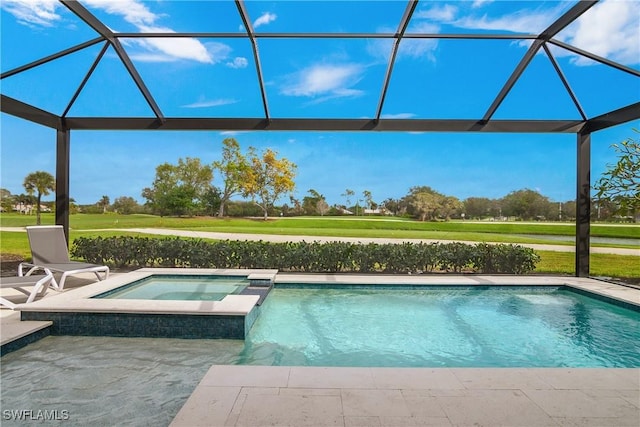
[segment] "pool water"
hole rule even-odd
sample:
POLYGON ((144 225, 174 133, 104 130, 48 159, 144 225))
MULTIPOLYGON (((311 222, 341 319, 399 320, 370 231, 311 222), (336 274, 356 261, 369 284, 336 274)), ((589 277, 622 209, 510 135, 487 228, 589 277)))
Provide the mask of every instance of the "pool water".
POLYGON ((39 411, 67 411, 68 420, 24 420, 10 419, 4 411, 1 423, 2 427, 31 425, 62 426, 168 426, 209 368, 215 364, 234 364, 244 344, 239 340, 203 340, 59 336, 50 336, 28 346, 3 356, 1 366, 2 392, 0 396, 0 406, 3 411, 33 410, 34 415, 39 411))
POLYGON ((560 288, 492 288, 480 289, 458 288, 387 290, 349 289, 289 289, 275 288, 262 306, 262 311, 246 340, 239 364, 298 365, 311 366, 474 367, 640 367, 640 313, 560 288))
MULTIPOLYGON (((640 313, 562 289, 468 289, 460 288, 395 290, 275 288, 261 307, 261 313, 246 340, 199 340, 177 339, 51 336, 2 357, 0 406, 3 410, 67 411, 69 419, 45 425, 168 425, 210 367, 215 364, 349 366, 496 367, 640 367, 640 313)), ((23 426, 25 421, 3 419, 2 426, 23 426)))
POLYGON ((94 298, 121 299, 166 300, 193 300, 218 301, 230 294, 238 294, 250 284, 246 276, 214 276, 192 275, 154 275, 134 282, 106 293, 95 296, 94 298))

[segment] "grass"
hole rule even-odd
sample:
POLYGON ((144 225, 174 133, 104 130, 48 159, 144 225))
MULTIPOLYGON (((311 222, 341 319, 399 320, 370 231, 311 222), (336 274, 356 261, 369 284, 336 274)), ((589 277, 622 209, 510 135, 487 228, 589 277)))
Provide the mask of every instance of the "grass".
MULTIPOLYGON (((86 215, 79 214, 70 216, 71 232, 71 241, 80 236, 91 237, 103 237, 138 234, 116 230, 130 228, 167 228, 222 232, 265 234, 352 237, 456 240, 482 242, 517 243, 551 243, 555 245, 574 245, 571 241, 551 241, 544 236, 574 236, 576 226, 566 223, 484 223, 467 221, 435 222, 419 222, 407 219, 368 217, 334 217, 316 218, 302 217, 275 219, 264 221, 260 219, 174 218, 165 218, 149 215, 128 215, 106 214, 86 215)), ((595 276, 622 278, 640 278, 640 263, 638 257, 606 254, 591 254, 591 273, 595 276)), ((542 257, 535 273, 562 274, 574 274, 575 262, 573 252, 535 251, 542 257)), ((640 225, 591 224, 591 236, 625 239, 640 239, 640 225)), ((17 255, 26 258, 31 257, 26 233, 1 231, 0 236, 0 253, 17 255)), ((35 224, 35 217, 16 214, 1 214, 0 227, 21 227, 35 224)), ((592 244, 592 246, 607 246, 640 248, 634 241, 627 244, 592 244)), ((43 224, 54 224, 54 214, 43 214, 43 224)))
MULTIPOLYGON (((575 236, 575 225, 568 223, 482 222, 464 221, 434 222, 421 222, 408 219, 369 217, 299 217, 271 219, 267 221, 259 219, 195 217, 191 218, 159 217, 151 215, 77 214, 70 217, 70 227, 75 230, 138 228, 169 228, 224 232, 288 235, 308 235, 346 237, 372 237, 458 240, 527 243, 549 243, 547 236, 575 236)), ((591 236, 625 239, 640 239, 640 225, 591 224, 591 236)), ((35 217, 16 214, 2 214, 0 218, 0 227, 18 227, 35 224, 35 217)), ((42 224, 54 224, 53 214, 44 214, 42 224)), ((574 245, 572 242, 553 241, 554 244, 574 245)), ((625 247, 640 247, 632 240, 625 247)))
MULTIPOLYGON (((607 254, 590 254, 590 271, 592 276, 625 279, 635 279, 633 281, 640 279, 640 262, 638 262, 638 257, 634 256, 607 254)), ((549 274, 574 274, 575 270, 575 258, 574 253, 565 252, 543 251, 535 251, 541 257, 541 261, 537 264, 535 272, 549 274)))

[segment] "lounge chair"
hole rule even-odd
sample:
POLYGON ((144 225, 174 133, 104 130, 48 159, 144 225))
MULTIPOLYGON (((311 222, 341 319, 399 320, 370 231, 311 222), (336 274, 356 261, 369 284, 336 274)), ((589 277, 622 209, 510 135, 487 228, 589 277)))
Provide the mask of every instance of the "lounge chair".
POLYGON ((64 233, 63 227, 59 225, 53 226, 30 226, 26 227, 32 255, 32 259, 30 263, 24 262, 19 265, 18 270, 18 276, 29 276, 34 272, 41 269, 47 269, 54 273, 62 273, 59 283, 54 277, 51 284, 54 289, 59 291, 63 291, 66 278, 71 275, 90 272, 95 274, 98 280, 103 280, 108 278, 109 274, 109 269, 107 266, 75 261, 70 261, 66 239, 64 233), (22 274, 25 267, 29 269, 26 273, 22 274))
MULTIPOLYGON (((0 288, 12 288, 28 296, 26 303, 31 303, 38 295, 42 296, 45 294, 53 280, 53 274, 47 269, 45 269, 46 275, 35 275, 20 277, 0 277, 0 288), (26 290, 25 287, 34 287, 31 291, 26 290)), ((0 305, 4 305, 12 310, 16 308, 16 304, 0 296, 0 305)))

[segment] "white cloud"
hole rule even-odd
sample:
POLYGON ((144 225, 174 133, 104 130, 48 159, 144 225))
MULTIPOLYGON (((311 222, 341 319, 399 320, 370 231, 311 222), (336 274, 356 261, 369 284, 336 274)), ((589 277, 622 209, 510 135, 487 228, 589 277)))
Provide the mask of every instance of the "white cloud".
POLYGON ((361 95, 362 91, 353 88, 361 79, 364 70, 362 66, 357 64, 317 64, 309 67, 287 77, 287 84, 282 88, 281 93, 290 96, 319 97, 316 101, 321 102, 332 98, 345 97, 352 97, 361 95))
POLYGON ((381 115, 381 118, 386 119, 408 119, 412 118, 416 116, 414 113, 398 113, 396 114, 385 114, 381 115))
MULTIPOLYGON (((130 52, 131 57, 138 60, 158 62, 166 62, 180 60, 191 60, 204 63, 215 63, 226 59, 230 50, 228 46, 223 49, 216 45, 205 45, 196 39, 188 38, 151 38, 130 40, 128 44, 123 38, 123 43, 140 47, 149 52, 130 52), (209 51, 210 46, 216 47, 215 51, 209 51), (226 53, 220 55, 221 51, 226 53)), ((174 33, 175 31, 170 28, 154 24, 162 17, 151 11, 143 1, 137 0, 84 0, 83 3, 90 9, 99 9, 113 15, 120 16, 127 22, 133 25, 141 32, 155 32, 174 33)), ((14 15, 19 22, 29 25, 36 25, 50 27, 62 19, 60 15, 56 13, 56 9, 61 6, 57 0, 3 0, 1 4, 3 9, 14 15)))
POLYGON ((276 20, 278 15, 267 12, 262 15, 258 18, 257 18, 253 24, 254 29, 257 28, 262 25, 266 25, 276 20))
POLYGON ((158 17, 158 16, 151 12, 143 3, 138 0, 84 0, 83 2, 88 6, 101 9, 112 15, 120 15, 128 22, 136 26, 143 25, 150 25, 154 23, 158 17))
MULTIPOLYGON (((193 60, 204 63, 211 63, 216 62, 212 55, 202 43, 195 39, 189 38, 149 38, 145 39, 133 39, 137 44, 144 47, 149 50, 159 52, 174 60, 183 59, 193 60)), ((138 27, 141 32, 149 32, 172 33, 175 31, 165 27, 155 26, 148 26, 140 24, 138 27)))
MULTIPOLYGON (((399 55, 409 56, 415 58, 426 58, 432 61, 435 61, 435 57, 434 53, 438 46, 438 39, 412 39, 406 38, 401 41, 399 51, 399 55)), ((408 31, 410 33, 418 33, 435 34, 440 32, 440 26, 427 22, 420 22, 411 26, 408 31)))
POLYGON ((237 57, 233 59, 233 61, 226 62, 226 66, 232 68, 237 69, 246 68, 248 65, 248 61, 246 58, 242 57, 237 57))
POLYGON ((545 29, 559 17, 562 10, 558 8, 541 11, 533 11, 523 9, 514 13, 498 17, 489 17, 486 14, 480 17, 470 16, 459 18, 451 23, 460 28, 499 31, 507 31, 519 33, 535 33, 540 32, 545 29))
POLYGON ((448 22, 454 19, 458 11, 458 7, 448 4, 440 6, 439 5, 423 10, 419 11, 416 15, 416 17, 422 19, 426 19, 444 22, 448 22))
POLYGON ((494 1, 495 0, 474 0, 472 4, 472 8, 479 8, 494 1))
POLYGON ((30 26, 44 26, 49 27, 53 26, 55 22, 61 20, 61 16, 56 13, 56 8, 61 4, 56 0, 3 0, 0 4, 3 9, 15 16, 19 23, 30 26))
POLYGON ((217 99, 215 100, 203 100, 180 106, 183 108, 205 108, 222 106, 237 103, 238 101, 234 99, 217 99))
MULTIPOLYGON (((603 57, 620 62, 627 65, 640 63, 640 2, 632 1, 607 0, 597 4, 584 14, 569 27, 558 35, 558 38, 574 46, 603 57)), ((589 65, 595 62, 581 56, 575 56, 573 62, 577 65, 589 65)))

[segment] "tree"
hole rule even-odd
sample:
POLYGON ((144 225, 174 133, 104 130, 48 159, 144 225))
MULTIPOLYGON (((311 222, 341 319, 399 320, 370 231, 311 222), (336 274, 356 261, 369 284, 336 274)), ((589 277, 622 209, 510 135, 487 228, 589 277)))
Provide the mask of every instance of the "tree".
POLYGON ((524 189, 511 192, 502 199, 502 205, 503 213, 507 216, 515 216, 525 220, 545 218, 550 210, 550 202, 548 198, 536 191, 528 189, 524 189))
POLYGON ((445 196, 440 199, 440 206, 438 210, 438 216, 446 220, 450 220, 452 216, 458 216, 462 212, 463 206, 462 202, 457 198, 453 196, 445 196))
POLYGON ((438 198, 436 194, 429 192, 421 191, 414 194, 412 198, 412 205, 416 213, 419 217, 421 221, 425 221, 427 219, 431 220, 435 219, 435 213, 439 205, 438 198))
POLYGON ((411 187, 409 194, 405 198, 410 211, 414 216, 419 218, 421 221, 430 220, 435 220, 443 209, 446 198, 447 197, 427 186, 419 186, 417 187, 411 187))
POLYGON ((187 157, 185 161, 179 158, 177 166, 166 163, 159 165, 156 169, 156 176, 152 187, 143 189, 142 195, 154 212, 162 216, 167 215, 192 215, 202 202, 202 198, 206 195, 211 186, 211 181, 213 177, 213 172, 210 166, 201 164, 200 159, 187 157))
POLYGON ((32 196, 35 192, 36 196, 36 224, 41 225, 41 199, 43 195, 48 195, 51 191, 55 191, 55 180, 52 174, 45 171, 36 171, 26 176, 23 185, 28 194, 32 196))
POLYGON ((219 197, 220 201, 218 214, 219 218, 224 216, 224 209, 226 204, 234 194, 239 194, 242 190, 242 185, 249 166, 245 156, 241 154, 239 143, 233 138, 227 138, 223 140, 222 159, 218 161, 213 162, 213 169, 220 173, 223 183, 223 187, 220 192, 219 197))
POLYGON ((326 202, 325 197, 314 189, 308 190, 309 195, 304 197, 302 203, 302 207, 305 214, 310 215, 314 215, 318 213, 322 216, 328 211, 328 205, 326 202))
POLYGON ((345 191, 346 192, 340 195, 343 197, 345 197, 346 203, 345 208, 348 209, 351 205, 351 196, 352 198, 355 194, 355 192, 354 191, 350 189, 346 189, 345 191))
MULTIPOLYGON (((611 146, 618 154, 618 162, 614 165, 607 165, 608 169, 597 182, 594 188, 597 190, 596 199, 600 201, 608 200, 613 202, 618 206, 617 213, 624 214, 632 214, 635 219, 635 214, 640 208, 640 140, 629 137, 620 144, 614 144, 611 146)), ((640 132, 634 128, 634 132, 640 132)))
POLYGON ((395 215, 403 214, 406 209, 406 207, 401 200, 390 198, 383 200, 382 205, 386 211, 393 213, 395 215))
POLYGON ((494 203, 491 199, 479 197, 470 197, 464 200, 464 212, 467 218, 471 219, 475 218, 480 219, 490 216, 494 216, 490 213, 492 212, 492 207, 494 203))
POLYGON ((329 212, 329 206, 325 199, 323 198, 317 201, 316 208, 319 214, 323 216, 329 212))
POLYGON ((289 196, 290 202, 293 206, 290 210, 296 215, 302 215, 304 212, 301 202, 292 195, 289 196))
POLYGON ((103 195, 101 199, 97 202, 98 207, 102 207, 103 213, 106 213, 108 208, 110 204, 110 199, 107 195, 103 195))
POLYGON ((122 196, 115 199, 113 203, 112 207, 114 211, 120 214, 127 215, 134 213, 139 207, 137 201, 131 197, 126 196, 122 196))
POLYGON ((363 193, 364 200, 366 205, 368 209, 375 209, 375 203, 372 198, 372 193, 368 190, 364 190, 363 193))
POLYGON ((0 207, 1 205, 3 211, 7 212, 11 212, 13 210, 14 200, 14 196, 12 196, 10 191, 4 188, 0 188, 0 207))
POLYGON ((204 211, 206 215, 213 216, 217 211, 220 217, 221 201, 221 193, 219 189, 215 186, 211 186, 201 197, 201 204, 204 211))
POLYGON ((265 221, 268 217, 268 210, 281 195, 292 192, 295 187, 294 180, 297 166, 285 158, 278 159, 275 151, 267 149, 259 155, 253 147, 249 147, 248 162, 249 167, 245 176, 245 180, 242 185, 242 193, 244 197, 249 197, 262 209, 265 221))

